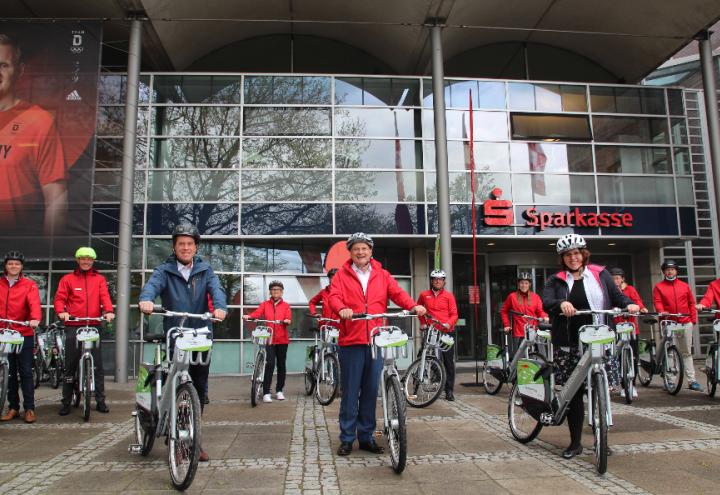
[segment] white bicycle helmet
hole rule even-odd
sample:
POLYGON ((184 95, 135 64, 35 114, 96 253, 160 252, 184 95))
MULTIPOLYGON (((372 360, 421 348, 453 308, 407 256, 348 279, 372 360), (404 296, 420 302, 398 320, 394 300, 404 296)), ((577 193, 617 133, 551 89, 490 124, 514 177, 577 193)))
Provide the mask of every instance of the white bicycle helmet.
POLYGON ((583 237, 577 234, 571 233, 573 234, 567 234, 561 237, 556 243, 556 249, 558 254, 562 254, 566 252, 570 251, 574 249, 582 249, 587 247, 587 243, 583 237))
POLYGON ((346 246, 348 250, 357 242, 361 242, 365 243, 372 249, 374 245, 373 239, 368 235, 362 232, 356 232, 349 237, 346 242, 346 246))
POLYGON ((446 275, 445 271, 439 269, 437 270, 433 270, 430 274, 430 279, 440 278, 445 279, 446 275))

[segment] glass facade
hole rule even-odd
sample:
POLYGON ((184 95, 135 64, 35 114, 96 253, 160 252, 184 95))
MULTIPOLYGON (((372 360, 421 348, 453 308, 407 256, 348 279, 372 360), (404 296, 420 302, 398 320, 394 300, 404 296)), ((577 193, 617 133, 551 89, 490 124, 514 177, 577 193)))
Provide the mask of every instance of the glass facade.
MULTIPOLYGON (((213 371, 242 372, 249 347, 240 317, 267 295, 266 286, 271 277, 285 281, 287 298, 294 308, 293 338, 308 338, 310 322, 302 316, 308 299, 324 286, 322 257, 334 240, 358 230, 386 236, 434 237, 437 229, 433 100, 429 78, 383 77, 146 74, 142 76, 134 196, 133 301, 154 267, 171 253, 169 236, 176 223, 189 222, 197 225, 205 239, 200 252, 218 269, 232 308, 227 322, 218 326, 215 338, 232 345, 217 348, 224 357, 213 371)), ((471 203, 469 94, 473 100, 473 137, 477 203, 483 202, 495 186, 521 210, 540 204, 545 211, 565 211, 571 206, 595 213, 626 208, 649 217, 660 207, 676 223, 659 235, 679 236, 681 220, 694 202, 686 118, 682 93, 672 89, 447 79, 446 92, 452 234, 470 236, 471 203), (513 135, 513 116, 536 116, 560 122, 564 117, 587 126, 591 138, 579 141, 535 132, 530 140, 513 135)), ((125 77, 121 75, 101 75, 92 241, 105 260, 116 260, 125 77)), ((32 274, 44 287, 48 311, 60 275, 72 268, 72 262, 33 267, 32 274)), ((410 291, 411 253, 407 248, 375 253, 391 265, 403 285, 410 291)), ((540 233, 528 227, 481 228, 481 236, 557 235, 558 231, 540 233)), ((148 323, 133 309, 132 355, 137 363, 142 335, 148 323)), ((301 367, 303 350, 299 346, 289 354, 294 369, 301 367)), ((586 233, 594 235, 622 233, 596 228, 586 233)), ((99 267, 112 276, 113 263, 99 267)))

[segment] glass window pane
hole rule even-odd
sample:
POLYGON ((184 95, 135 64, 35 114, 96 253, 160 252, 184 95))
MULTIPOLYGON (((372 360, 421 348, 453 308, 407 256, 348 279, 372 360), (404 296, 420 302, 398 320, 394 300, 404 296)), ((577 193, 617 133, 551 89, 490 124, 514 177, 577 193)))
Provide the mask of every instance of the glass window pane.
POLYGON ((588 141, 592 140, 588 117, 583 115, 539 114, 526 114, 514 113, 510 115, 513 140, 578 141, 588 141))
POLYGON ((147 209, 147 233, 155 235, 170 235, 177 224, 186 223, 196 226, 202 235, 237 235, 238 217, 238 204, 148 204, 147 209))
POLYGON ((153 129, 155 135, 180 136, 235 136, 239 135, 240 107, 206 107, 182 106, 180 107, 153 107, 153 129))
MULTIPOLYGON (((119 74, 100 74, 98 81, 99 86, 98 101, 101 104, 124 104, 125 102, 127 87, 127 76, 119 74)), ((150 96, 150 76, 146 75, 140 75, 139 80, 139 90, 138 97, 140 103, 148 103, 150 96)))
POLYGON ((692 175, 692 165, 690 159, 690 154, 688 148, 674 148, 675 173, 678 175, 692 175))
POLYGON ((243 149, 243 168, 321 168, 330 167, 332 161, 331 143, 330 139, 308 139, 296 138, 292 139, 272 138, 245 138, 242 143, 243 149))
POLYGON ((505 83, 501 82, 478 81, 479 91, 478 95, 479 101, 473 104, 478 108, 483 109, 505 109, 505 83))
MULTIPOLYGON (((488 198, 491 191, 496 187, 500 187, 509 197, 511 189, 509 174, 496 173, 476 173, 475 193, 475 197, 477 204, 488 198)), ((449 172, 450 202, 471 203, 471 190, 472 186, 469 172, 449 172)), ((426 173, 426 180, 427 202, 437 202, 436 177, 436 173, 426 173)))
POLYGON ((665 114, 666 112, 664 91, 662 89, 646 88, 641 88, 640 90, 642 106, 642 113, 649 114, 665 114))
MULTIPOLYGON (((489 112, 475 111, 473 114, 474 140, 479 141, 508 141, 508 132, 507 115, 503 112, 489 112)), ((469 114, 467 111, 449 110, 446 113, 447 138, 451 139, 469 139, 469 114)), ((430 138, 434 137, 434 128, 433 113, 430 111, 425 111, 423 115, 423 130, 424 136, 430 138)))
POLYGON ((591 145, 574 145, 554 143, 511 143, 510 148, 511 162, 513 171, 578 172, 593 172, 591 145))
POLYGON ((242 201, 330 201, 332 196, 332 174, 328 171, 283 170, 279 171, 242 171, 242 201))
POLYGON ((596 142, 642 143, 657 144, 664 144, 668 143, 667 123, 666 119, 650 118, 614 117, 603 117, 593 116, 593 129, 596 142))
MULTIPOLYGON (((510 166, 510 161, 507 143, 474 142, 474 154, 476 171, 508 171, 510 166)), ((448 141, 448 166, 450 170, 470 170, 469 158, 469 141, 448 141)), ((435 150, 434 141, 424 141, 424 166, 426 170, 435 170, 435 150)))
POLYGON ((671 127, 672 143, 676 145, 685 145, 689 144, 688 139, 688 133, 685 119, 681 119, 673 118, 671 121, 671 127))
POLYGON ((246 107, 244 111, 243 131, 245 135, 256 136, 282 136, 305 135, 312 136, 330 135, 330 110, 322 108, 306 108, 288 107, 260 108, 246 107))
MULTIPOLYGON (((117 235, 119 231, 119 225, 120 209, 118 204, 102 204, 95 201, 92 208, 92 233, 96 235, 117 235)), ((133 234, 142 234, 144 226, 144 205, 134 205, 133 210, 133 234)))
MULTIPOLYGON (((447 108, 452 108, 469 109, 470 104, 469 99, 470 92, 472 94, 473 106, 477 109, 478 99, 478 81, 446 80, 445 83, 445 103, 447 108)), ((432 91, 432 86, 429 87, 432 91)))
POLYGON ((667 89, 667 95, 670 115, 685 115, 683 99, 683 94, 681 90, 673 89, 667 89))
POLYGON ((157 75, 154 80, 155 96, 155 101, 159 103, 219 103, 236 104, 241 102, 240 94, 241 80, 240 76, 178 75, 157 75))
POLYGON ((422 156, 421 142, 412 140, 346 139, 336 139, 335 144, 335 162, 337 168, 390 168, 413 169, 420 168, 422 156))
MULTIPOLYGON (((97 202, 111 202, 120 201, 120 192, 121 172, 116 170, 96 170, 94 176, 94 194, 93 199, 97 202)), ((135 175, 135 195, 142 195, 144 190, 144 173, 139 173, 135 175)))
POLYGON ((419 115, 419 111, 410 109, 352 108, 335 108, 335 120, 336 134, 340 136, 355 136, 415 138, 415 120, 419 115))
POLYGON ((186 201, 190 202, 205 201, 222 201, 229 202, 238 200, 239 193, 238 173, 233 171, 201 171, 150 171, 148 185, 148 201, 186 201))
MULTIPOLYGON (((96 168, 122 168, 123 150, 123 139, 99 138, 96 141, 96 147, 95 164, 96 168)), ((147 160, 147 140, 141 137, 136 140, 135 166, 139 168, 145 168, 147 160)))
POLYGON ((675 198, 673 178, 649 177, 597 176, 598 186, 599 202, 606 204, 655 204, 659 205, 666 204, 675 204, 675 198))
POLYGON ((247 305, 259 305, 266 297, 267 291, 264 286, 264 278, 261 276, 248 276, 246 275, 243 280, 243 303, 247 305))
POLYGON ((237 168, 239 164, 239 150, 240 140, 236 138, 162 138, 153 140, 154 145, 151 151, 150 162, 152 168, 237 168))
POLYGON ((607 87, 590 87, 590 98, 592 110, 593 112, 612 113, 616 112, 615 96, 614 93, 613 88, 607 87))
MULTIPOLYGON (((214 270, 219 272, 228 271, 241 271, 241 242, 204 240, 199 246, 198 251, 201 257, 206 261, 210 263, 214 270)), ((229 304, 239 304, 239 302, 230 302, 230 297, 228 293, 228 298, 229 304)))
POLYGON ((695 197, 693 193, 693 186, 691 178, 677 178, 676 181, 677 186, 678 204, 683 205, 695 205, 695 197))
POLYGON ((588 111, 586 92, 585 86, 561 85, 560 87, 562 99, 562 107, 563 111, 584 112, 588 111))
POLYGON ((508 87, 509 93, 511 110, 523 110, 549 112, 574 111, 587 111, 585 92, 585 86, 549 84, 509 83, 508 87))
POLYGON ((308 245, 304 243, 290 243, 275 243, 245 244, 245 272, 286 272, 309 273, 324 273, 323 263, 328 246, 308 245))
POLYGON ((419 99, 419 80, 412 78, 369 78, 358 77, 354 78, 335 78, 336 90, 335 98, 336 104, 343 105, 401 106, 417 106, 419 99))
POLYGON ((299 235, 332 234, 332 208, 330 204, 243 204, 242 211, 241 235, 299 235))
POLYGON ((350 234, 357 231, 358 225, 362 225, 364 230, 370 234, 425 234, 424 219, 424 205, 394 204, 366 204, 337 204, 335 212, 336 220, 336 234, 350 234))
POLYGON ((598 172, 607 173, 667 174, 672 173, 670 163, 670 148, 649 148, 630 146, 598 146, 595 148, 597 168, 598 172))
POLYGON ((330 104, 330 77, 296 76, 245 76, 245 104, 330 104))
POLYGON ((548 174, 513 174, 513 201, 517 203, 536 204, 595 203, 595 186, 593 176, 583 176, 548 174))
POLYGON ((373 172, 336 171, 336 180, 335 196, 337 201, 360 201, 364 202, 379 201, 405 202, 410 201, 423 201, 423 194, 422 174, 414 172, 373 172))
POLYGON ((664 93, 662 89, 648 88, 618 87, 590 87, 592 110, 595 112, 611 113, 650 114, 665 114, 665 109, 664 93))
MULTIPOLYGON (((124 107, 120 106, 115 106, 111 107, 98 107, 97 123, 96 132, 98 136, 114 136, 123 137, 124 133, 124 122, 125 118, 124 107)), ((137 134, 140 136, 147 134, 148 107, 138 107, 137 134)))

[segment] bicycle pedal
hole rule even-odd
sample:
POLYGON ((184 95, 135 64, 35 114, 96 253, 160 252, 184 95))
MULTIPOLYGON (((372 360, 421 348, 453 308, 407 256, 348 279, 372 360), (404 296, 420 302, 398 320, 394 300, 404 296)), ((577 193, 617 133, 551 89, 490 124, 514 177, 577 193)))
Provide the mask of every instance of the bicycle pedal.
POLYGON ((134 454, 140 454, 142 450, 142 445, 140 444, 130 444, 128 448, 128 452, 134 454))
POLYGON ((417 399, 417 395, 408 395, 408 399, 413 400, 417 399))

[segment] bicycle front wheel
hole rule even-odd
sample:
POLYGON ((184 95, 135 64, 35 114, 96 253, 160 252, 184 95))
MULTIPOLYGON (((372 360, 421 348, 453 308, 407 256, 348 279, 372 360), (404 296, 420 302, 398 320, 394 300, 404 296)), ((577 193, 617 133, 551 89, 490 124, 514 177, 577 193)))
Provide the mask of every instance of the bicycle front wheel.
POLYGON ((318 369, 317 374, 317 381, 315 389, 315 394, 318 401, 321 405, 326 406, 332 403, 336 396, 339 388, 339 364, 337 356, 333 353, 327 353, 324 357, 324 363, 322 369, 318 369))
POLYGON ((633 365, 630 346, 625 345, 622 350, 621 361, 621 383, 625 396, 625 400, 626 404, 632 404, 632 396, 634 389, 633 380, 631 376, 632 375, 633 365))
POLYGON ((716 392, 717 384, 717 373, 716 369, 717 349, 716 345, 712 345, 709 351, 708 355, 706 359, 706 366, 705 370, 707 378, 707 393, 710 398, 714 398, 716 392))
POLYGON ((416 408, 422 408, 430 405, 437 400, 441 393, 445 384, 446 375, 445 370, 440 361, 433 357, 426 357, 424 371, 420 377, 421 359, 414 361, 407 370, 404 379, 404 385, 406 398, 409 405, 416 408))
POLYGON ((504 382, 498 377, 502 372, 502 370, 495 368, 491 368, 486 366, 483 367, 483 379, 485 391, 490 395, 494 395, 498 394, 504 382))
POLYGON ((88 357, 83 360, 83 381, 82 388, 83 410, 83 415, 84 421, 88 422, 90 417, 91 403, 92 370, 91 359, 88 357))
POLYGON ((393 470, 398 474, 402 473, 405 469, 407 456, 407 442, 406 419, 405 401, 402 396, 401 386, 397 377, 392 375, 385 378, 385 388, 387 403, 387 413, 389 424, 386 430, 387 439, 393 470))
POLYGON ((253 407, 256 407, 262 395, 262 384, 264 376, 265 360, 265 352, 259 352, 256 357, 251 381, 251 403, 253 407))
POLYGON ((508 408, 508 420, 511 432, 514 438, 521 443, 525 444, 535 439, 542 429, 543 425, 526 411, 523 405, 523 400, 519 393, 518 383, 514 383, 509 397, 508 408))
POLYGON ((5 362, 0 365, 0 413, 4 412, 4 408, 7 397, 8 390, 9 374, 8 364, 9 363, 5 362))
POLYGON ((200 403, 198 395, 192 383, 187 382, 179 385, 176 391, 176 421, 174 425, 170 425, 171 433, 168 443, 168 452, 171 481, 174 487, 178 490, 183 491, 191 485, 195 475, 199 459, 201 442, 200 417, 200 403))
POLYGON ((681 388, 683 382, 684 368, 684 364, 679 351, 673 344, 667 348, 667 359, 664 366, 663 379, 666 391, 672 395, 678 394, 681 388))
POLYGON ((602 373, 594 373, 592 378, 593 382, 592 399, 592 413, 596 467, 598 473, 603 474, 607 471, 608 441, 607 394, 607 388, 602 373))

